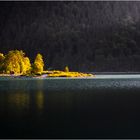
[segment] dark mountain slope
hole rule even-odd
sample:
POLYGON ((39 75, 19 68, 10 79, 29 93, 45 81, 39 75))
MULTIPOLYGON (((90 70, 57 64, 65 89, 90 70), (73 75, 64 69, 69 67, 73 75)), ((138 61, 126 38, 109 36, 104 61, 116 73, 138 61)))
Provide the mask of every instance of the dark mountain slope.
POLYGON ((24 50, 29 57, 33 60, 37 52, 39 52, 43 54, 45 58, 44 58, 47 68, 50 67, 57 69, 63 69, 65 65, 69 66, 71 70, 88 71, 140 71, 139 60, 140 62, 140 2, 99 2, 101 1, 93 2, 49 2, 0 2, 0 51, 5 53, 10 50, 15 49, 20 49, 24 50))

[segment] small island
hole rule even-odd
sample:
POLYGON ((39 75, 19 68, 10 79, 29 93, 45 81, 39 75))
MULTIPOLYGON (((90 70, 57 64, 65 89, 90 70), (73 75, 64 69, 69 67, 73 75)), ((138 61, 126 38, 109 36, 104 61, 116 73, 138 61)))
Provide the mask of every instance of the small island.
POLYGON ((21 76, 36 77, 44 77, 42 78, 51 77, 94 77, 94 75, 92 74, 87 73, 75 72, 69 71, 69 69, 67 65, 64 69, 64 71, 56 70, 44 70, 44 64, 45 66, 42 55, 39 53, 37 54, 33 64, 31 64, 30 59, 24 54, 26 53, 21 50, 11 50, 5 55, 2 53, 0 53, 0 76, 6 76, 17 77, 21 76))

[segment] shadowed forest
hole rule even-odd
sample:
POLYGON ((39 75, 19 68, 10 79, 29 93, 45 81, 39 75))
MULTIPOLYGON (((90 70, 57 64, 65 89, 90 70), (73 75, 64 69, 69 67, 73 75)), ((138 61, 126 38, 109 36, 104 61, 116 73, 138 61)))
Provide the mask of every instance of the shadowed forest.
POLYGON ((0 52, 6 53, 10 50, 14 50, 16 49, 25 51, 32 61, 34 60, 36 53, 41 53, 44 57, 44 61, 46 65, 47 69, 63 69, 66 65, 69 66, 70 70, 87 72, 88 71, 117 72, 124 71, 122 72, 133 71, 140 71, 140 64, 139 66, 140 58, 140 1, 134 2, 131 1, 125 2, 118 1, 114 2, 107 1, 103 2, 99 1, 83 2, 46 2, 48 1, 40 2, 33 2, 0 2, 0 52))

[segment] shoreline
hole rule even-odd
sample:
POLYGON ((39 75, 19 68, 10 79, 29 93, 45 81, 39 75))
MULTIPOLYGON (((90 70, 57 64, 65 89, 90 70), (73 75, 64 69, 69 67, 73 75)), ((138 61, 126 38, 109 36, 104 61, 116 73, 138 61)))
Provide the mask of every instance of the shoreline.
POLYGON ((0 74, 0 77, 4 77, 19 78, 25 77, 32 78, 46 78, 53 77, 51 78, 60 77, 75 78, 73 77, 77 78, 79 77, 83 78, 90 77, 95 77, 95 75, 93 74, 88 73, 76 72, 68 72, 55 70, 53 71, 43 71, 42 73, 38 73, 34 74, 35 73, 27 74, 23 75, 25 74, 0 74))

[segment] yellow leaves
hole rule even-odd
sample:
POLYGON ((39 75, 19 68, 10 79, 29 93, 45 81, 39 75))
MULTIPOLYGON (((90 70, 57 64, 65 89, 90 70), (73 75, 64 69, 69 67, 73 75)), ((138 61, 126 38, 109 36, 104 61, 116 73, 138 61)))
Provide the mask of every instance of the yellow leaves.
POLYGON ((7 55, 5 57, 3 61, 3 65, 2 67, 4 68, 2 68, 5 72, 5 73, 9 74, 10 73, 18 74, 22 73, 26 73, 31 67, 30 61, 28 57, 24 57, 25 55, 26 54, 22 51, 14 50, 10 51, 9 51, 7 55))
POLYGON ((31 70, 31 65, 30 61, 28 57, 24 57, 22 67, 22 73, 25 74, 31 70))
POLYGON ((0 62, 2 62, 3 61, 5 57, 4 54, 0 53, 0 62))
POLYGON ((38 53, 35 59, 32 69, 33 73, 42 73, 43 71, 44 63, 42 55, 38 53))
POLYGON ((9 51, 7 55, 4 56, 1 52, 0 55, 0 70, 2 73, 9 74, 25 74, 23 75, 30 73, 31 73, 31 68, 33 73, 42 73, 43 71, 44 64, 43 59, 41 54, 37 54, 36 59, 35 57, 35 61, 32 67, 31 66, 30 59, 27 57, 25 57, 25 53, 21 50, 20 51, 18 50, 11 50, 13 51, 9 51))
POLYGON ((0 53, 0 71, 2 71, 3 63, 3 62, 5 58, 4 54, 0 53))
POLYGON ((1 52, 0 55, 0 72, 4 74, 8 74, 25 75, 34 76, 38 75, 47 74, 48 77, 94 77, 94 75, 85 73, 75 72, 70 72, 68 67, 67 65, 64 69, 64 71, 52 70, 54 71, 45 71, 43 70, 44 66, 44 63, 42 55, 39 53, 38 53, 32 66, 31 67, 30 59, 27 57, 25 57, 25 53, 21 50, 22 51, 16 50, 11 50, 13 51, 9 51, 7 55, 4 56, 1 52))
POLYGON ((48 74, 48 77, 94 77, 94 75, 85 73, 77 72, 71 72, 57 71, 46 71, 46 74, 48 74))
POLYGON ((65 72, 69 72, 69 69, 67 65, 64 70, 65 72))

